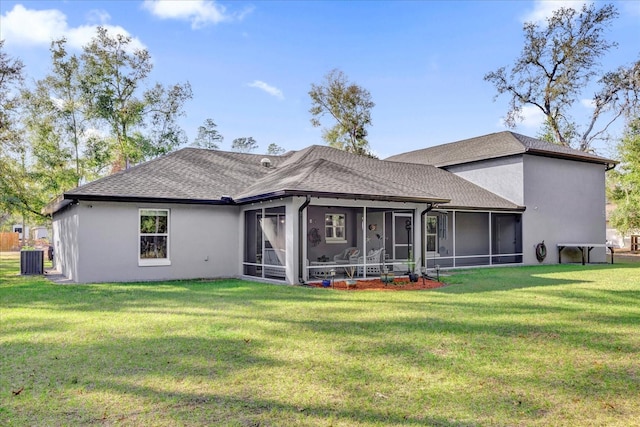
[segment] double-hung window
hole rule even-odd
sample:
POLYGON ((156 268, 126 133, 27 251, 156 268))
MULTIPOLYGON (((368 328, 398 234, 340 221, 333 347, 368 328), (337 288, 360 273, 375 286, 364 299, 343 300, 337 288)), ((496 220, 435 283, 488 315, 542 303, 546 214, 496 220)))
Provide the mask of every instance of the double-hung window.
POLYGON ((169 250, 169 243, 170 211, 167 209, 139 209, 139 266, 146 266, 170 265, 169 250))
POLYGON ((327 243, 346 243, 345 222, 345 214, 325 214, 325 239, 327 243))
POLYGON ((438 216, 426 216, 426 251, 432 253, 437 252, 438 244, 438 216))

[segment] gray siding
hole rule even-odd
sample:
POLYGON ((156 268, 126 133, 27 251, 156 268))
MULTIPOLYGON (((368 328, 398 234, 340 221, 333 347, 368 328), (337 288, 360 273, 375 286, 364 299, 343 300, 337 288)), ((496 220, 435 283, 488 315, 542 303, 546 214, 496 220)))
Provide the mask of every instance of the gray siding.
POLYGON ((339 207, 323 207, 310 206, 307 211, 308 225, 309 230, 316 228, 322 240, 315 246, 308 245, 308 257, 310 261, 315 261, 320 257, 324 256, 332 260, 333 256, 345 250, 346 248, 360 245, 362 238, 360 223, 357 219, 361 219, 361 208, 339 207), (346 243, 327 243, 325 237, 325 214, 345 214, 345 221, 346 243))
POLYGON ((76 205, 71 205, 54 216, 52 222, 54 253, 54 267, 66 277, 76 282, 78 277, 79 253, 78 241, 79 221, 79 217, 78 212, 80 208, 76 205))
POLYGON ((524 185, 523 162, 522 155, 514 156, 488 160, 466 164, 447 167, 447 170, 516 204, 521 206, 524 205, 524 185))
MULTIPOLYGON (((216 206, 174 205, 122 203, 82 202, 74 208, 78 219, 78 236, 62 234, 62 246, 77 247, 78 254, 75 260, 79 266, 77 274, 72 280, 79 282, 140 281, 202 278, 235 277, 240 275, 239 250, 239 216, 237 207, 216 206), (170 266, 138 266, 138 212, 138 208, 170 208, 170 266)), ((69 266, 73 265, 74 260, 68 260, 69 266)))
MULTIPOLYGON (((523 251, 525 264, 538 264, 535 254, 535 246, 543 240, 547 246, 547 257, 544 263, 558 263, 557 243, 602 243, 606 242, 605 221, 605 165, 524 154, 520 156, 513 156, 446 168, 451 172, 499 195, 515 203, 526 206, 526 210, 523 214, 523 251)), ((606 254, 604 249, 594 249, 591 254, 591 262, 604 262, 606 254)), ((577 261, 579 253, 575 250, 564 250, 562 259, 577 261)))
MULTIPOLYGON (((527 208, 523 216, 523 240, 524 262, 528 264, 538 264, 535 255, 535 245, 544 239, 548 254, 545 263, 557 263, 558 257, 556 245, 560 243, 606 243, 605 220, 605 165, 535 156, 525 154, 524 159, 525 203, 527 208)), ((605 262, 605 249, 593 249, 591 258, 591 262, 605 262)), ((570 254, 566 250, 563 254, 563 261, 570 254)))

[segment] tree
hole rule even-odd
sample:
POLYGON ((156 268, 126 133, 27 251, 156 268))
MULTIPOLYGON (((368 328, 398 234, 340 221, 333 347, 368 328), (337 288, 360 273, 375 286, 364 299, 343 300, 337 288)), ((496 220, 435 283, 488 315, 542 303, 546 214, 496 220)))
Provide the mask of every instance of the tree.
POLYGON ((521 119, 523 106, 532 106, 540 110, 546 118, 542 132, 543 138, 564 146, 572 146, 582 151, 590 151, 593 141, 608 139, 608 127, 622 115, 632 113, 638 105, 638 96, 640 92, 640 61, 628 66, 624 66, 600 76, 597 82, 598 89, 593 97, 591 114, 581 125, 571 117, 571 108, 583 97, 582 93, 598 75, 599 59, 617 43, 605 40, 603 32, 619 14, 612 4, 598 8, 594 2, 577 10, 570 8, 559 8, 547 19, 546 26, 530 22, 524 24, 525 45, 521 55, 509 71, 502 67, 485 75, 484 79, 492 83, 497 89, 497 96, 507 94, 510 98, 505 123, 512 128, 521 119))
POLYGON ((174 85, 168 89, 157 83, 152 89, 142 92, 141 87, 148 77, 153 67, 150 54, 146 49, 134 49, 131 44, 132 38, 118 34, 112 37, 106 28, 98 27, 97 34, 88 45, 84 47, 81 57, 83 64, 81 81, 89 117, 105 125, 113 139, 112 154, 113 169, 117 170, 129 167, 129 165, 171 151, 184 141, 184 135, 176 123, 176 117, 182 115, 184 102, 192 97, 190 83, 174 85))
POLYGON ((215 122, 210 118, 208 118, 204 121, 203 125, 198 127, 198 134, 194 141, 193 145, 197 147, 216 150, 219 149, 218 143, 221 143, 224 139, 222 135, 217 131, 215 122))
POLYGON ((284 153, 285 149, 281 147, 274 143, 272 143, 268 146, 266 154, 271 155, 280 155, 284 153))
POLYGON ((48 95, 45 87, 39 87, 36 94, 30 91, 25 91, 23 119, 25 141, 24 146, 28 154, 25 163, 26 174, 25 179, 29 186, 29 193, 24 195, 39 212, 46 203, 61 193, 75 187, 78 182, 78 176, 73 165, 74 153, 71 145, 67 145, 65 141, 65 135, 61 128, 58 114, 58 108, 48 95))
POLYGON ((158 84, 148 86, 147 79, 152 67, 149 53, 145 50, 136 50, 131 47, 131 38, 118 35, 112 37, 105 28, 98 28, 95 36, 79 56, 68 54, 64 38, 54 41, 51 46, 52 67, 50 73, 27 90, 22 87, 22 63, 8 57, 2 50, 4 42, 0 42, 0 138, 0 207, 3 211, 40 215, 41 209, 53 197, 103 173, 110 165, 113 172, 134 163, 169 152, 186 141, 185 134, 177 124, 177 118, 183 114, 183 104, 192 97, 189 83, 170 86, 158 84))
POLYGON ((74 170, 75 178, 72 186, 61 183, 60 188, 64 191, 103 175, 111 163, 110 148, 113 140, 108 133, 96 129, 100 126, 91 115, 90 102, 87 98, 84 76, 84 63, 78 56, 69 54, 66 49, 67 40, 62 38, 52 42, 50 48, 52 65, 50 73, 36 83, 33 89, 25 92, 25 103, 31 106, 27 111, 38 112, 35 120, 31 119, 31 127, 34 132, 36 127, 52 126, 61 139, 60 148, 72 153, 68 166, 74 170))
POLYGON ((633 231, 640 231, 640 116, 628 123, 624 136, 618 146, 618 153, 620 161, 619 170, 610 171, 608 191, 609 199, 617 205, 610 219, 610 223, 621 233, 625 235, 633 231))
POLYGON ((26 158, 26 153, 23 146, 23 135, 19 119, 20 93, 24 79, 24 65, 19 59, 10 57, 4 50, 4 40, 0 40, 0 210, 4 213, 24 212, 32 209, 23 202, 23 195, 27 193, 25 186, 24 165, 26 158))
POLYGON ((240 137, 242 138, 237 138, 233 140, 232 145, 232 150, 242 153, 249 153, 257 149, 258 145, 256 141, 255 141, 253 137, 240 137))
POLYGON ((168 153, 187 142, 187 136, 177 123, 177 118, 184 115, 183 106, 186 101, 192 98, 191 84, 177 84, 167 87, 157 83, 154 87, 144 93, 144 106, 142 114, 146 120, 135 134, 143 161, 168 153), (145 134, 142 129, 149 129, 145 134))
POLYGON ((370 155, 367 137, 368 133, 366 128, 371 125, 371 109, 375 106, 368 91, 353 83, 349 82, 346 76, 342 71, 334 69, 325 76, 323 84, 319 85, 312 84, 309 93, 313 104, 309 111, 312 115, 311 122, 314 127, 322 126, 320 119, 327 114, 337 122, 332 128, 323 128, 323 139, 331 146, 350 152, 362 155, 370 155))
POLYGON ((23 217, 38 217, 46 203, 62 192, 74 187, 78 181, 72 163, 72 150, 63 143, 63 133, 58 125, 57 107, 46 87, 38 85, 34 90, 22 90, 20 101, 20 136, 10 147, 8 163, 10 166, 3 180, 2 188, 11 212, 19 212, 23 217))
POLYGON ((52 69, 49 75, 35 84, 35 88, 24 93, 25 103, 30 107, 26 110, 31 111, 30 125, 33 132, 40 133, 49 131, 54 132, 60 137, 60 147, 69 152, 71 156, 70 165, 73 169, 74 177, 72 186, 78 186, 84 179, 88 178, 84 167, 83 148, 86 138, 85 134, 88 121, 83 99, 80 78, 80 60, 74 55, 68 56, 66 49, 66 39, 62 38, 51 43, 51 49, 52 69), (37 127, 43 128, 38 132, 37 127))
POLYGON ((24 79, 23 73, 24 65, 19 59, 14 58, 10 58, 4 50, 4 40, 0 40, 0 144, 0 154, 3 154, 4 148, 9 144, 15 143, 16 139, 16 119, 14 114, 18 107, 19 91, 24 79))

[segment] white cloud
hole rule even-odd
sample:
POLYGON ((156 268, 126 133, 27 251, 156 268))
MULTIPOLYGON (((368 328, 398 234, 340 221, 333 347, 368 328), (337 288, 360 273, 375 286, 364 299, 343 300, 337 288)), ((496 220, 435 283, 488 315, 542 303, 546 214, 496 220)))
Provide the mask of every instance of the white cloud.
MULTIPOLYGON (((87 44, 96 33, 97 24, 82 25, 77 27, 69 27, 66 15, 60 11, 55 9, 40 10, 28 9, 19 4, 0 17, 2 28, 2 36, 8 44, 27 46, 49 46, 52 40, 66 37, 69 47, 78 49, 87 44)), ((125 36, 131 35, 121 26, 103 25, 111 17, 103 11, 92 11, 89 17, 90 21, 98 21, 112 34, 121 34, 125 36)), ((144 45, 136 38, 132 38, 131 48, 144 48, 144 45)))
POLYGON ((527 129, 538 129, 544 124, 545 117, 541 110, 535 106, 525 105, 522 109, 521 114, 523 118, 521 122, 518 123, 518 126, 521 126, 527 129))
POLYGON ((264 82, 257 80, 247 85, 247 86, 257 88, 271 95, 280 99, 285 99, 281 90, 264 82))
POLYGON ((198 29, 210 24, 216 24, 227 21, 237 20, 241 20, 254 9, 248 8, 238 13, 228 13, 225 7, 211 0, 193 0, 189 1, 175 0, 145 0, 142 7, 147 10, 160 19, 175 19, 191 22, 192 29, 198 29))
POLYGON ((570 7, 576 9, 581 8, 583 4, 589 4, 593 1, 575 0, 536 0, 534 3, 534 8, 530 11, 522 18, 523 22, 533 22, 540 23, 546 21, 546 19, 552 16, 554 10, 560 9, 562 7, 570 7))
POLYGON ((108 12, 99 9, 96 9, 89 11, 87 15, 87 19, 90 23, 94 23, 99 25, 107 23, 110 19, 111 18, 108 12))
POLYGON ((109 137, 109 133, 99 129, 95 128, 89 128, 84 131, 84 136, 86 139, 90 139, 94 138, 101 139, 109 137))
MULTIPOLYGON (((523 128, 527 131, 532 131, 539 130, 545 121, 545 117, 541 110, 537 107, 529 105, 522 106, 521 115, 523 119, 516 121, 516 128, 523 128)), ((505 120, 503 118, 499 120, 498 127, 500 128, 506 128, 505 120)))
POLYGON ((64 30, 67 26, 66 17, 63 13, 55 9, 43 10, 34 10, 26 9, 23 5, 18 4, 4 15, 1 16, 3 37, 8 43, 12 43, 24 45, 35 45, 50 44, 51 40, 61 36, 64 30))
POLYGON ((589 109, 594 109, 595 107, 595 103, 593 99, 581 99, 580 102, 581 105, 589 109))
POLYGON ((65 102, 63 99, 54 97, 50 97, 50 99, 54 105, 58 110, 62 110, 65 104, 65 102))

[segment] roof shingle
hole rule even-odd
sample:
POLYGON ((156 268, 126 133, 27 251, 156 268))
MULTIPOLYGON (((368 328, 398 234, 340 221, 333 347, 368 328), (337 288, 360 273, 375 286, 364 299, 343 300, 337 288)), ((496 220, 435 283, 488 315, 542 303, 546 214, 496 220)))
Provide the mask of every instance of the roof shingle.
POLYGON ((505 131, 426 148, 392 156, 386 159, 390 161, 429 164, 438 167, 443 167, 508 156, 527 153, 599 163, 608 165, 617 163, 612 160, 592 154, 580 151, 508 131, 505 131))
POLYGON ((99 199, 118 200, 145 199, 157 201, 181 201, 195 203, 224 203, 223 196, 230 196, 237 204, 281 196, 302 194, 360 199, 445 203, 457 207, 497 209, 520 209, 523 208, 453 174, 430 165, 394 162, 363 157, 330 147, 314 145, 300 151, 274 156, 235 153, 213 150, 186 148, 79 187, 64 194, 64 199, 99 199), (270 167, 263 166, 260 161, 266 157, 271 161, 270 167))

